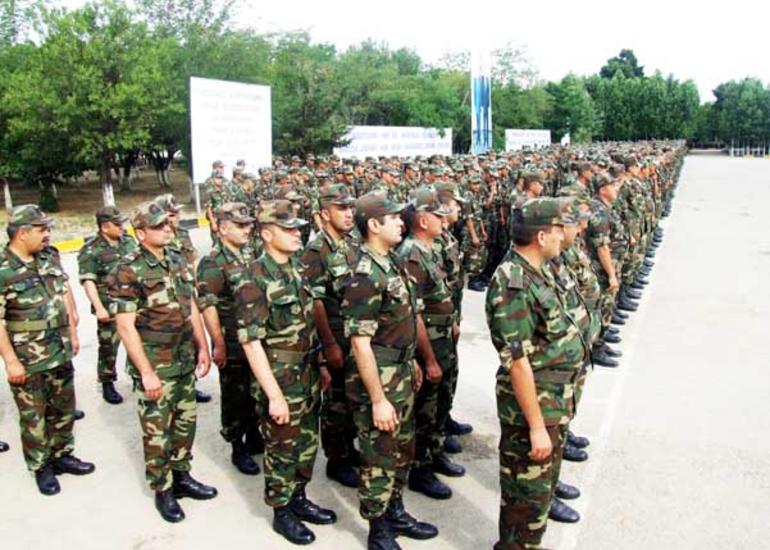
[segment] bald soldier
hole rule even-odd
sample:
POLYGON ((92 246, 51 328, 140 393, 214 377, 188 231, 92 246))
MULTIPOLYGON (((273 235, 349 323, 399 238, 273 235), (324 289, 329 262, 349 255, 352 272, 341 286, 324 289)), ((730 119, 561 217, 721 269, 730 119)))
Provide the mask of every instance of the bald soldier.
POLYGON ((38 488, 43 495, 52 495, 61 491, 56 475, 65 473, 84 475, 94 471, 94 465, 73 456, 74 444, 73 430, 75 402, 73 357, 79 350, 77 332, 67 300, 66 276, 49 246, 52 222, 36 205, 23 205, 15 208, 9 213, 8 232, 9 242, 0 258, 0 320, 0 353, 5 364, 8 379, 18 411, 24 459, 29 470, 34 472, 38 488))

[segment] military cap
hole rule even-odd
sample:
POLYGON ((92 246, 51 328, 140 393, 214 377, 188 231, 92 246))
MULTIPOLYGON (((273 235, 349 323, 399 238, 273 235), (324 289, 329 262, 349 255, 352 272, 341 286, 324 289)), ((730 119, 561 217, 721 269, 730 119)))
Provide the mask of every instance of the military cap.
POLYGON ((115 206, 105 206, 96 211, 96 217, 97 225, 106 222, 112 222, 116 224, 124 224, 128 219, 126 216, 121 214, 115 206))
POLYGON ((535 227, 555 225, 563 225, 562 215, 568 204, 563 198, 535 198, 527 201, 521 207, 514 209, 514 223, 517 224, 531 227, 535 227))
POLYGON ((319 198, 321 205, 330 204, 345 206, 351 205, 355 203, 355 199, 351 196, 347 185, 343 184, 333 184, 321 190, 319 198))
POLYGON ((168 193, 157 196, 154 200, 157 204, 167 212, 176 213, 180 212, 183 207, 177 201, 173 194, 168 193))
POLYGON ((317 171, 315 175, 319 179, 331 179, 329 172, 325 171, 317 171))
POLYGON ((608 185, 612 185, 614 182, 613 178, 606 173, 602 172, 593 177, 591 183, 594 193, 596 193, 603 187, 608 185))
POLYGON ((268 175, 272 172, 271 168, 267 167, 261 167, 263 168, 259 168, 258 171, 259 175, 268 175))
POLYGON ((484 172, 495 178, 499 178, 499 174, 495 165, 489 165, 485 167, 484 172))
POLYGON ((291 201, 299 201, 303 199, 303 196, 296 191, 292 185, 280 185, 275 191, 275 199, 283 199, 291 201))
POLYGON ((293 166, 288 169, 288 173, 293 175, 299 173, 300 167, 296 166, 293 166))
POLYGON ((372 191, 360 197, 355 203, 356 215, 357 220, 365 220, 373 218, 380 218, 386 215, 401 212, 406 205, 402 203, 398 203, 389 198, 386 192, 382 191, 372 191))
POLYGON ((307 224, 308 222, 295 216, 294 209, 289 200, 278 199, 278 200, 267 201, 263 203, 257 215, 257 219, 260 224, 274 224, 287 229, 299 228, 307 224))
POLYGON ((585 161, 581 161, 576 163, 576 170, 580 173, 591 170, 593 165, 589 162, 585 161))
POLYGON ((526 187, 532 184, 533 182, 538 181, 542 183, 543 179, 539 172, 533 171, 526 171, 521 173, 519 177, 522 178, 525 186, 526 187))
POLYGON ((402 175, 401 171, 397 169, 389 169, 388 172, 391 176, 400 178, 402 175))
POLYGON ((626 169, 625 165, 620 163, 613 163, 610 167, 609 169, 610 173, 613 177, 617 177, 625 173, 626 169))
POLYGON ((223 204, 217 209, 216 214, 218 221, 229 221, 246 224, 255 222, 255 218, 250 215, 247 205, 241 202, 228 202, 223 204))
POLYGON ((334 154, 332 154, 329 158, 329 160, 334 161, 339 161, 340 159, 338 155, 334 154))
POLYGON ((15 207, 10 212, 8 223, 9 226, 18 227, 30 225, 35 226, 52 226, 53 220, 44 213, 37 205, 28 204, 15 207))
POLYGON ((479 174, 475 173, 468 177, 468 181, 470 184, 481 183, 481 178, 479 174))
POLYGON ((212 166, 213 168, 224 167, 224 163, 220 160, 215 160, 212 164, 212 166))
POLYGON ((459 191, 456 184, 452 182, 437 182, 434 186, 439 198, 443 202, 453 199, 459 203, 465 203, 466 201, 459 191))
POLYGON ((275 175, 275 179, 278 180, 284 179, 288 178, 288 173, 284 170, 278 170, 275 175))
POLYGON ((581 202, 574 195, 569 197, 561 197, 556 200, 562 201, 562 225, 575 225, 582 220, 589 219, 591 215, 589 212, 585 212, 580 209, 581 202))
POLYGON ((306 155, 306 160, 315 160, 315 158, 314 154, 310 153, 306 155))
POLYGON ((452 213, 440 200, 438 194, 433 186, 424 185, 416 188, 412 204, 417 212, 425 212, 434 214, 440 216, 445 216, 452 213))
POLYGON ((627 168, 638 164, 638 160, 632 155, 626 155, 621 161, 627 168))
POLYGON ((404 169, 410 169, 415 171, 419 171, 419 169, 418 165, 414 162, 408 162, 404 165, 404 169))
POLYGON ((355 174, 354 173, 353 167, 349 165, 345 165, 341 170, 341 173, 345 175, 351 174, 355 174))
POLYGON ((297 155, 292 155, 291 158, 291 162, 300 162, 301 160, 299 156, 297 155))
POLYGON ((134 208, 130 216, 133 227, 137 229, 148 227, 155 227, 168 220, 168 211, 156 201, 148 201, 141 204, 134 208))

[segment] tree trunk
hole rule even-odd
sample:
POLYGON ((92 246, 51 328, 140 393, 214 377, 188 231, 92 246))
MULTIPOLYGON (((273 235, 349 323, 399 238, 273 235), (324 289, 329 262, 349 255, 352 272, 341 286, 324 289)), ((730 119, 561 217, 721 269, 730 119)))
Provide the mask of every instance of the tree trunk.
POLYGON ((108 154, 103 158, 101 172, 102 188, 103 202, 104 206, 115 206, 114 194, 112 184, 112 163, 108 154))
POLYGON ((7 177, 3 177, 3 185, 4 201, 6 212, 9 213, 13 207, 13 204, 10 189, 10 185, 7 177))

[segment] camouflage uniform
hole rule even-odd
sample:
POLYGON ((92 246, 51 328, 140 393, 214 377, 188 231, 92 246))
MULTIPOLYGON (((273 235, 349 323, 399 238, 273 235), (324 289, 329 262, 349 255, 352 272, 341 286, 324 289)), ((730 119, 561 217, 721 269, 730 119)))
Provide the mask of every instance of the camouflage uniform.
MULTIPOLYGON (((490 283, 486 299, 486 315, 492 341, 499 354, 501 365, 498 370, 496 388, 498 417, 501 425, 500 452, 501 509, 499 523, 500 539, 494 547, 499 550, 509 549, 538 548, 545 530, 547 517, 556 481, 555 475, 561 456, 567 425, 574 414, 574 386, 580 366, 588 355, 588 348, 582 337, 580 328, 565 309, 560 299, 555 281, 547 269, 536 269, 514 249, 498 267, 490 283), (531 446, 527 421, 513 391, 510 370, 513 359, 527 355, 534 375, 537 398, 553 448, 551 455, 543 462, 534 462, 528 456, 531 446)), ((549 225, 549 223, 534 223, 531 225, 549 225)))
POLYGON ((134 389, 138 394, 138 412, 142 430, 147 481, 154 492, 169 490, 172 485, 171 471, 189 471, 196 426, 195 377, 195 354, 191 316, 191 305, 195 299, 195 287, 192 273, 185 267, 183 258, 166 246, 164 258, 159 259, 141 244, 136 251, 121 260, 108 279, 108 292, 114 314, 136 313, 135 326, 142 340, 143 349, 162 385, 162 397, 156 401, 148 399, 144 392, 140 373, 129 357, 127 371, 134 381, 134 389))
POLYGON ((465 271, 471 279, 479 275, 483 270, 487 262, 488 249, 481 230, 484 225, 484 213, 486 206, 486 200, 481 193, 475 193, 470 195, 466 208, 466 219, 471 221, 474 227, 477 236, 479 240, 479 246, 473 246, 470 233, 466 227, 463 227, 463 232, 462 247, 465 267, 465 271))
POLYGON ((346 368, 346 394, 354 406, 354 420, 357 428, 362 462, 360 473, 359 493, 360 513, 366 520, 381 517, 393 499, 400 499, 414 454, 415 433, 413 377, 413 361, 416 336, 416 296, 407 275, 400 269, 394 256, 382 256, 363 244, 353 270, 353 276, 346 282, 341 310, 345 320, 345 337, 360 336, 371 337, 371 343, 385 396, 395 409, 399 422, 393 432, 381 432, 373 425, 371 401, 356 368, 346 368))
MULTIPOLYGON (((341 348, 346 367, 354 367, 349 340, 345 337, 343 321, 340 310, 343 283, 352 273, 352 264, 355 260, 358 246, 352 237, 346 235, 337 243, 326 230, 320 230, 307 245, 302 256, 302 275, 309 285, 314 299, 322 301, 335 342, 341 348)), ((351 407, 345 395, 345 369, 330 368, 331 384, 324 396, 321 412, 321 441, 328 461, 351 462, 357 454, 353 444, 356 434, 351 407)))
MULTIPOLYGON (((54 459, 70 454, 74 447, 73 425, 74 421, 75 395, 69 321, 66 304, 66 275, 51 250, 38 252, 33 262, 24 262, 6 246, 0 259, 0 314, 15 354, 25 369, 27 377, 23 385, 10 385, 18 409, 23 453, 28 470, 37 471, 54 459)), ((20 206, 13 210, 35 207, 20 206)))
MULTIPOLYGON (((136 241, 132 237, 125 235, 114 245, 107 240, 100 232, 86 240, 78 255, 79 279, 82 285, 85 281, 93 281, 96 286, 102 305, 109 310, 109 298, 107 290, 107 277, 116 266, 120 260, 133 252, 137 247, 136 241)), ((113 318, 106 322, 97 321, 98 354, 97 371, 98 380, 102 383, 112 382, 117 379, 116 365, 117 353, 120 342, 114 320, 113 318)), ((95 314, 95 309, 91 305, 91 312, 95 314)))
POLYGON ((318 411, 320 403, 320 376, 313 357, 315 337, 312 294, 299 274, 294 258, 288 264, 280 265, 266 252, 251 264, 247 277, 243 277, 235 293, 235 299, 238 322, 238 339, 243 344, 256 340, 260 341, 270 363, 270 367, 288 405, 290 417, 288 424, 278 425, 269 414, 269 401, 256 380, 252 381, 252 390, 258 406, 261 429, 265 444, 264 466, 265 482, 265 503, 274 508, 287 506, 294 496, 310 482, 318 446, 318 411))
POLYGON ((258 422, 256 403, 251 391, 253 377, 242 347, 238 340, 238 325, 236 317, 234 295, 236 290, 242 283, 242 279, 248 276, 248 269, 254 259, 254 252, 246 245, 236 252, 220 241, 214 245, 209 254, 202 258, 197 268, 198 309, 203 312, 210 307, 216 307, 225 342, 227 362, 225 367, 219 370, 219 380, 221 392, 221 411, 222 437, 229 443, 242 440, 247 433, 257 429, 258 422))
MULTIPOLYGON (((206 210, 213 213, 217 211, 221 205, 228 201, 228 190, 229 185, 226 179, 214 171, 209 178, 203 183, 203 191, 205 198, 206 210)), ((213 228, 213 224, 209 226, 212 242, 216 242, 216 232, 213 228)))

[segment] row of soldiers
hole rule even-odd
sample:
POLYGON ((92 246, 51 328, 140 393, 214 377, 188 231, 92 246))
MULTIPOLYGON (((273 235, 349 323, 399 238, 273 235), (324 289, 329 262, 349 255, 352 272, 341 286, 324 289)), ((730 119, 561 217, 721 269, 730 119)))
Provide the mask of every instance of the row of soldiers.
MULTIPOLYGON (((558 466, 569 435, 567 429, 592 357, 609 354, 607 343, 619 339, 609 322, 620 322, 619 281, 643 287, 644 257, 661 237, 657 223, 671 197, 683 151, 679 143, 606 147, 602 160, 567 159, 575 181, 544 164, 551 153, 522 154, 528 161, 514 180, 494 158, 478 159, 481 166, 454 182, 438 161, 402 192, 395 187, 396 173, 372 191, 363 191, 343 177, 321 183, 307 206, 296 186, 268 185, 276 197, 234 201, 250 189, 234 178, 210 204, 214 247, 195 267, 194 247, 179 242, 178 205, 168 196, 138 207, 131 219, 139 243, 89 265, 87 246, 81 253, 81 278, 100 324, 114 327, 109 337, 100 335, 100 382, 112 383, 117 333, 128 351, 128 369, 138 393, 147 475, 160 514, 170 522, 184 519, 178 497, 213 498, 217 491, 189 476, 195 421, 195 374, 205 376, 212 359, 220 369, 223 437, 233 444, 232 462, 245 474, 260 472, 251 456, 264 447, 265 501, 274 508, 274 530, 301 545, 315 538, 304 523, 334 523, 337 515, 312 503, 305 495, 320 438, 327 457, 327 475, 345 485, 358 486, 361 515, 370 521, 369 548, 397 548, 395 534, 431 539, 438 530, 406 513, 401 495, 405 485, 436 499, 451 498, 451 489, 434 475, 463 476, 464 469, 447 458, 455 434, 467 433, 472 427, 452 421, 449 414, 457 382, 457 358, 462 292, 470 265, 462 257, 511 239, 494 265, 486 303, 491 337, 501 356, 497 395, 501 429, 501 483, 503 494, 498 548, 537 547, 548 516, 570 522, 576 513, 556 498, 578 497, 576 488, 558 483, 558 466), (654 185, 653 218, 632 226, 615 199, 630 187, 628 207, 643 206, 644 190, 628 183, 627 173, 654 185), (302 207, 310 206, 316 233, 303 247, 302 207), (635 172, 640 157, 655 156, 655 178, 635 172), (484 218, 498 202, 496 226, 484 218), (575 198, 539 199, 543 191, 575 198), (212 341, 211 355, 204 334, 204 325, 212 341)), ((35 443, 42 458, 28 463, 43 493, 55 483, 55 476, 37 475, 73 451, 48 445, 45 435, 35 443)), ((22 231, 48 231, 48 217, 22 206, 9 225, 22 231)), ((125 220, 117 211, 104 209, 98 214, 99 232, 113 249, 128 239, 120 232, 104 236, 110 225, 120 228, 125 220)), ((18 257, 19 239, 12 238, 7 252, 18 257)), ((11 317, 18 316, 19 296, 12 295, 11 317)), ((27 338, 40 326, 12 332, 27 338)), ((584 438, 572 437, 574 449, 588 445, 584 438)), ((586 152, 567 150, 567 156, 585 157, 586 152)), ((60 428, 71 437, 71 421, 60 428)))

